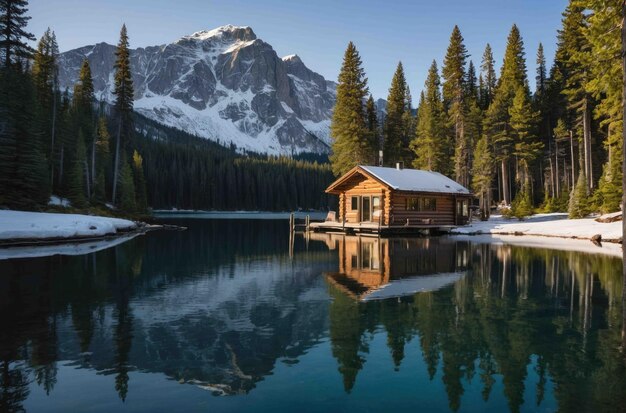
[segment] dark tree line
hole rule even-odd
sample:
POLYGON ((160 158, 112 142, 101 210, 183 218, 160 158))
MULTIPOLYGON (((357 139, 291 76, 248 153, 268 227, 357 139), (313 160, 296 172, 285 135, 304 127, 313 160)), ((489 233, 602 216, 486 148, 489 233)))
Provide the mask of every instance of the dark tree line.
POLYGON ((246 210, 284 211, 299 209, 327 209, 334 202, 323 192, 334 177, 329 165, 283 157, 266 157, 256 154, 238 155, 235 150, 222 147, 213 142, 190 135, 184 132, 158 125, 154 122, 137 116, 137 122, 141 121, 147 126, 143 131, 146 137, 137 139, 138 150, 143 159, 149 204, 155 208, 246 210), (165 132, 166 140, 157 138, 165 132))

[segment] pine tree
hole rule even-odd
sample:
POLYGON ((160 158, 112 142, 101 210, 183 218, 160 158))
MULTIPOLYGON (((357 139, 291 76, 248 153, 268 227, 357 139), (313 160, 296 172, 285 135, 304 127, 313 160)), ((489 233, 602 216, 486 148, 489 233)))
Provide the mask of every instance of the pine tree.
POLYGON ((120 207, 123 211, 130 212, 135 212, 137 207, 136 202, 136 197, 134 181, 132 170, 130 165, 127 161, 123 160, 120 175, 120 207))
POLYGON ((470 60, 468 66, 467 74, 467 78, 465 84, 465 95, 469 97, 478 101, 479 95, 479 89, 477 83, 478 81, 476 75, 476 70, 472 60, 470 60))
MULTIPOLYGON (((622 172, 621 168, 623 145, 622 135, 623 127, 622 102, 623 73, 621 57, 621 28, 622 22, 621 7, 613 3, 608 8, 606 0, 585 0, 584 5, 593 12, 588 14, 588 25, 585 31, 585 37, 590 46, 589 54, 593 57, 590 62, 590 80, 586 85, 586 90, 597 102, 594 111, 595 117, 600 120, 600 127, 606 128, 606 137, 604 141, 604 146, 608 155, 603 167, 603 172, 598 184, 598 206, 602 212, 618 212, 622 194, 622 172)), ((591 152, 598 153, 598 147, 591 152)))
POLYGON ((514 155, 517 159, 519 163, 519 170, 517 180, 522 188, 530 191, 531 185, 531 168, 532 164, 539 156, 543 147, 542 143, 538 141, 536 133, 536 128, 538 117, 538 113, 533 109, 528 90, 523 86, 519 86, 515 95, 512 105, 509 109, 510 122, 511 128, 514 134, 514 155))
POLYGON ((86 207, 86 185, 85 187, 86 179, 85 173, 86 161, 85 145, 82 131, 79 131, 76 139, 75 148, 71 163, 71 168, 69 172, 67 187, 67 196, 74 207, 81 208, 86 207))
POLYGON ((387 113, 384 126, 384 160, 386 165, 393 165, 397 162, 403 162, 407 159, 406 150, 409 144, 405 140, 406 125, 403 119, 406 109, 406 82, 402 63, 399 62, 393 77, 387 100, 387 113))
POLYGON ((106 180, 105 176, 106 172, 106 167, 110 161, 109 149, 110 145, 110 137, 107 126, 105 116, 100 116, 97 127, 96 154, 96 179, 94 191, 97 200, 104 202, 106 199, 106 180))
POLYGON ((443 155, 445 152, 446 143, 445 130, 445 121, 441 96, 440 85, 440 79, 436 61, 432 61, 425 84, 425 92, 422 93, 418 110, 416 137, 411 143, 411 148, 415 154, 415 159, 413 162, 413 166, 419 169, 424 169, 436 171, 447 174, 451 171, 450 164, 443 155))
POLYGON ((129 45, 126 26, 123 24, 120 34, 120 39, 115 52, 116 58, 114 79, 115 83, 114 93, 116 97, 115 106, 114 104, 117 117, 118 127, 116 138, 114 162, 112 200, 115 204, 117 197, 117 184, 119 179, 121 150, 125 150, 130 138, 132 131, 132 118, 134 90, 130 65, 130 56, 129 45))
POLYGON ((575 134, 579 138, 581 155, 581 168, 584 172, 589 190, 594 188, 594 176, 592 164, 592 124, 591 119, 593 108, 593 103, 590 95, 586 89, 590 79, 590 65, 592 59, 589 42, 585 35, 585 31, 588 24, 584 5, 576 1, 571 1, 563 14, 562 28, 558 33, 558 42, 556 59, 562 66, 565 83, 562 92, 567 98, 568 117, 575 134))
POLYGON ((481 66, 481 74, 484 84, 480 92, 481 98, 481 107, 484 111, 490 106, 494 96, 497 84, 497 81, 495 69, 495 62, 490 44, 487 44, 483 54, 481 66))
POLYGON ((88 149, 87 163, 92 166, 86 170, 88 191, 88 197, 91 198, 93 186, 95 186, 95 155, 96 149, 95 145, 96 141, 94 119, 93 103, 94 99, 94 89, 91 71, 88 60, 86 58, 82 64, 78 81, 74 86, 74 90, 72 104, 73 115, 77 124, 78 130, 82 133, 85 138, 85 144, 88 149))
POLYGON ((27 40, 34 41, 36 36, 24 30, 31 16, 26 16, 28 3, 28 0, 0 0, 0 62, 7 69, 14 61, 20 61, 29 59, 32 55, 33 49, 27 44, 27 40))
POLYGON ((535 81, 536 79, 535 96, 536 99, 542 98, 546 91, 547 83, 547 75, 546 62, 542 43, 539 43, 537 52, 536 65, 536 74, 535 81))
POLYGON ((37 103, 36 126, 37 132, 41 138, 41 146, 47 156, 51 175, 51 181, 54 181, 54 153, 59 105, 57 104, 59 99, 58 80, 58 59, 59 51, 55 33, 48 28, 38 43, 34 56, 32 74, 36 92, 37 103))
POLYGON ((490 210, 490 198, 491 186, 493 179, 493 158, 487 136, 483 135, 478 141, 474 153, 474 160, 472 172, 472 186, 474 193, 478 195, 480 200, 481 218, 484 220, 489 218, 490 210))
POLYGON ((371 149, 367 152, 371 152, 372 156, 368 163, 372 165, 377 165, 378 156, 378 152, 380 148, 380 130, 377 113, 377 109, 372 95, 370 95, 366 104, 366 109, 367 129, 369 133, 368 145, 371 149))
POLYGON ((142 213, 146 212, 147 208, 147 203, 146 184, 144 176, 143 165, 143 159, 139 153, 135 150, 133 154, 132 164, 133 168, 134 184, 136 196, 136 210, 142 213))
POLYGON ((579 174, 577 183, 570 196, 570 199, 568 211, 569 218, 574 219, 583 218, 589 214, 588 205, 589 192, 585 175, 584 170, 579 174))
POLYGON ((331 160, 333 173, 338 176, 343 174, 353 167, 372 158, 372 154, 367 152, 367 139, 363 139, 367 134, 367 126, 363 103, 367 95, 367 83, 360 56, 354 44, 350 42, 345 52, 341 71, 338 78, 337 95, 331 126, 331 136, 333 140, 331 160))
POLYGON ((465 134, 466 103, 465 98, 466 81, 465 66, 468 55, 459 27, 455 26, 452 33, 442 69, 443 83, 443 102, 448 120, 449 130, 447 139, 449 143, 450 153, 446 154, 454 163, 454 174, 457 181, 465 186, 469 186, 469 160, 471 145, 467 140, 465 134))
POLYGON ((490 140, 494 144, 496 160, 500 163, 500 193, 502 201, 508 204, 511 200, 509 162, 514 151, 515 135, 511 126, 509 109, 513 104, 514 98, 519 87, 527 87, 526 68, 524 57, 524 46, 517 26, 513 25, 507 41, 507 45, 500 78, 492 102, 487 111, 485 121, 485 128, 490 140))

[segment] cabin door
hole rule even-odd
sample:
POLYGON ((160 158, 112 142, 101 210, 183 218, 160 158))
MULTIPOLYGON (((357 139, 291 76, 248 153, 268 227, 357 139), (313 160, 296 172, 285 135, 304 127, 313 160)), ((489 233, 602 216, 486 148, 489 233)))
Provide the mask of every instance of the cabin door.
POLYGON ((469 200, 465 199, 463 200, 457 200, 456 203, 456 220, 455 218, 456 225, 467 225, 469 222, 469 200))
POLYGON ((369 196, 365 196, 360 199, 362 199, 361 218, 361 222, 370 222, 371 220, 371 199, 369 196))

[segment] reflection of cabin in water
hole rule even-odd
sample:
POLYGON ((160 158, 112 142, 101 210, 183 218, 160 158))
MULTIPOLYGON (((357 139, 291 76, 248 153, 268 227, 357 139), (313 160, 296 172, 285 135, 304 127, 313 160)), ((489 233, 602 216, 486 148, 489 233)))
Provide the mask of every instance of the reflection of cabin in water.
POLYGON ((469 223, 469 207, 472 196, 468 190, 456 182, 437 172, 409 169, 366 166, 356 166, 329 186, 325 192, 339 196, 339 205, 338 216, 328 219, 323 223, 312 224, 311 228, 318 231, 329 231, 333 230, 367 232, 409 232, 413 230, 435 229, 444 230, 469 223))
POLYGON ((466 273, 470 257, 469 245, 442 238, 416 238, 412 239, 394 238, 389 239, 364 236, 350 236, 335 234, 317 234, 317 239, 327 241, 325 237, 333 241, 338 249, 339 267, 337 272, 327 274, 328 280, 342 290, 357 299, 369 299, 384 298, 392 292, 397 295, 409 294, 414 292, 435 290, 456 281, 466 273), (387 291, 379 290, 382 286, 387 291))

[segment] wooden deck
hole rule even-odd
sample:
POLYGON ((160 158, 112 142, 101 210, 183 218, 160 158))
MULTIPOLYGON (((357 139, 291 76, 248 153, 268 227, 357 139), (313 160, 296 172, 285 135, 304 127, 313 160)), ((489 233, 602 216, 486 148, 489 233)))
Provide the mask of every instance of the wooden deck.
POLYGON ((331 232, 354 233, 372 233, 384 235, 385 234, 428 234, 432 232, 447 232, 456 227, 452 225, 430 224, 391 225, 380 225, 376 223, 345 223, 333 221, 326 221, 324 222, 311 222, 309 226, 310 230, 317 232, 331 232))

